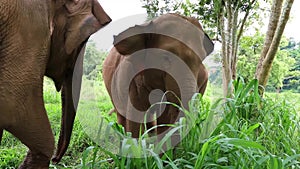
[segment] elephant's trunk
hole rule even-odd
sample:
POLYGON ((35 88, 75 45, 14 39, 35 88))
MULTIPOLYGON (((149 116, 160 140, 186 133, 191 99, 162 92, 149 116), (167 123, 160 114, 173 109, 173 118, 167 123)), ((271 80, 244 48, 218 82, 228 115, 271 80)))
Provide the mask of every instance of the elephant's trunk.
POLYGON ((70 140, 72 132, 76 111, 73 105, 72 90, 72 77, 68 77, 64 83, 63 84, 61 95, 62 103, 62 117, 60 134, 56 153, 53 159, 52 158, 53 163, 57 163, 59 162, 66 151, 68 147, 70 140))
POLYGON ((85 46, 84 46, 81 51, 79 55, 74 69, 73 70, 68 72, 62 86, 61 98, 62 100, 62 114, 61 129, 58 144, 56 153, 52 160, 52 162, 56 164, 56 163, 60 162, 61 159, 65 153, 69 145, 71 137, 73 126, 79 99, 82 79, 83 69, 83 54, 85 50, 85 46))

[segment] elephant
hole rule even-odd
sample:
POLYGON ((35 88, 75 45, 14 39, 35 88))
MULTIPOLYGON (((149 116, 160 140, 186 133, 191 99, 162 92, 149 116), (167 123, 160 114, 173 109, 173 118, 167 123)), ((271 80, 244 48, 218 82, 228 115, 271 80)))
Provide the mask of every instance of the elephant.
MULTIPOLYGON (((141 131, 162 124, 172 124, 178 120, 182 115, 177 107, 175 107, 170 104, 166 104, 164 108, 159 111, 152 104, 160 101, 160 100, 186 106, 194 93, 199 93, 204 94, 207 85, 208 77, 208 72, 201 61, 213 51, 214 44, 204 32, 201 25, 198 20, 192 17, 187 17, 174 13, 168 13, 160 16, 149 22, 131 27, 114 37, 113 47, 103 62, 103 67, 102 72, 105 85, 114 107, 113 109, 117 114, 117 122, 123 126, 126 132, 131 132, 133 138, 138 138, 141 131), (154 116, 154 111, 159 114, 154 116), (166 97, 162 98, 164 92, 166 97)), ((162 126, 155 129, 154 134, 161 134, 165 133, 171 128, 162 126)))
POLYGON ((29 148, 27 155, 19 168, 48 168, 52 157, 52 163, 58 163, 61 159, 68 147, 70 140, 79 97, 81 82, 82 70, 82 61, 86 43, 90 35, 91 35, 109 23, 111 19, 96 0, 34 0, 30 1, 26 0, 1 0, 0 3, 0 137, 0 141, 2 136, 3 129, 11 133, 29 148), (54 82, 57 91, 61 91, 62 105, 62 118, 60 135, 56 153, 53 158, 55 146, 54 138, 46 112, 43 97, 43 76, 49 76, 54 82), (73 73, 76 60, 79 67, 77 73, 73 73))

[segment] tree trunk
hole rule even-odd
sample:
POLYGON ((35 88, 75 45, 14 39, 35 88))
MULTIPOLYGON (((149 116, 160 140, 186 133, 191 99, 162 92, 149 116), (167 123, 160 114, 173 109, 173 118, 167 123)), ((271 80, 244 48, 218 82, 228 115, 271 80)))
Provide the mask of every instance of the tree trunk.
MULTIPOLYGON (((272 65, 274 59, 278 48, 280 43, 281 38, 284 31, 284 29, 289 18, 290 11, 294 0, 286 0, 285 3, 279 23, 275 25, 277 25, 275 33, 273 38, 269 37, 266 37, 266 41, 269 41, 269 39, 272 39, 271 44, 264 58, 260 58, 263 60, 261 66, 261 67, 257 72, 257 78, 259 82, 259 84, 265 87, 267 83, 270 72, 272 65)), ((280 13, 280 11, 277 11, 272 10, 271 12, 272 12, 271 16, 274 15, 276 16, 278 12, 280 13)), ((281 6, 283 4, 281 3, 277 3, 283 0, 276 0, 273 2, 281 6)), ((269 29, 274 29, 274 27, 270 27, 271 23, 269 25, 269 29)), ((270 18, 270 22, 272 22, 274 18, 270 18)), ((272 9, 276 9, 278 7, 272 7, 272 9)), ((265 44, 269 43, 271 42, 265 42, 265 44)), ((264 46, 264 48, 268 47, 269 46, 264 46)), ((269 33, 272 30, 268 30, 269 33)), ((262 90, 260 94, 263 94, 262 90)), ((262 52, 264 52, 265 48, 262 52)), ((263 56, 264 55, 260 56, 263 57, 263 56)))
MULTIPOLYGON (((230 84, 232 76, 230 66, 230 52, 229 37, 227 36, 231 35, 230 33, 231 29, 230 31, 231 26, 229 21, 225 27, 225 19, 224 14, 223 12, 220 16, 221 31, 222 47, 222 72, 223 90, 224 97, 227 97, 231 92, 227 89, 231 89, 230 84), (227 30, 226 28, 227 26, 227 30)), ((228 11, 228 7, 226 7, 227 9, 228 11)))
POLYGON ((232 86, 231 81, 236 79, 236 73, 238 47, 238 43, 242 35, 246 21, 248 18, 250 11, 256 0, 252 0, 249 5, 248 9, 246 10, 243 18, 239 20, 239 16, 241 1, 237 1, 236 5, 228 1, 224 1, 224 10, 219 16, 220 28, 222 43, 222 61, 223 81, 223 93, 225 97, 230 97, 233 90, 232 86))
POLYGON ((235 80, 236 78, 236 74, 237 58, 237 50, 238 46, 237 37, 238 18, 238 5, 237 5, 234 10, 234 14, 233 12, 232 17, 233 15, 232 20, 232 30, 231 34, 232 38, 231 40, 232 40, 231 44, 232 48, 231 57, 231 63, 232 79, 235 80))
POLYGON ((275 33, 280 17, 283 0, 274 0, 271 8, 271 12, 269 20, 268 28, 265 39, 264 44, 260 57, 256 70, 255 74, 255 78, 258 79, 258 75, 262 67, 262 64, 269 50, 274 37, 275 33))

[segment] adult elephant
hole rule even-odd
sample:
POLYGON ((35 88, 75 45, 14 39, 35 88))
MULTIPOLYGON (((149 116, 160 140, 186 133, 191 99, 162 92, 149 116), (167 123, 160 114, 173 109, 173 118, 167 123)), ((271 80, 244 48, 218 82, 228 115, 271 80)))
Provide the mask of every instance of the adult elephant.
MULTIPOLYGON (((182 103, 187 109, 187 105, 193 94, 198 92, 203 94, 205 90, 208 78, 208 74, 202 62, 203 59, 212 52, 214 46, 212 42, 204 32, 199 22, 194 18, 186 17, 176 14, 166 14, 157 18, 150 22, 132 27, 115 36, 114 46, 103 63, 103 77, 106 87, 111 98, 117 115, 118 122, 124 126, 125 130, 131 132, 133 137, 138 137, 140 132, 140 128, 143 128, 142 123, 147 122, 148 129, 154 125, 167 124, 172 124, 182 116, 177 108, 169 104, 165 106, 151 107, 150 112, 146 112, 152 104, 161 100, 161 96, 166 92, 166 101, 174 103, 178 105, 182 103), (153 113, 156 112, 158 118, 154 119, 153 113)), ((167 131, 168 127, 158 127, 156 133, 161 134, 167 131)))
POLYGON ((52 78, 58 91, 62 90, 62 123, 58 146, 56 153, 53 159, 54 163, 60 161, 68 146, 72 130, 79 94, 81 80, 82 70, 73 75, 74 66, 78 58, 81 65, 82 63, 85 43, 88 41, 89 36, 110 22, 110 18, 101 7, 97 0, 16 0, 1 0, 0 3, 0 134, 1 137, 4 129, 10 132, 29 148, 28 154, 19 168, 48 168, 54 149, 54 139, 44 105, 43 94, 43 77, 46 75, 52 78), (72 93, 72 86, 78 90, 72 93), (76 83, 71 83, 73 78, 76 83))

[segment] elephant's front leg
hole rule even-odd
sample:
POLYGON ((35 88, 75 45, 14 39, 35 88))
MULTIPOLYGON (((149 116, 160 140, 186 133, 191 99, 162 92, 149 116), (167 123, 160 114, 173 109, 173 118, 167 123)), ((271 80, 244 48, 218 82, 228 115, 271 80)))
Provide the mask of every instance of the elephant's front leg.
POLYGON ((45 169, 49 167, 50 160, 53 154, 54 148, 54 139, 53 135, 47 115, 45 110, 44 105, 42 94, 42 87, 30 87, 19 93, 16 102, 17 107, 15 108, 15 112, 17 115, 16 122, 11 125, 6 129, 19 139, 23 143, 29 148, 28 154, 23 162, 19 168, 22 169, 45 169))
MULTIPOLYGON (((167 74, 164 81, 167 94, 166 93, 167 100, 168 102, 173 103, 177 105, 180 105, 180 90, 178 85, 177 84, 177 83, 173 77, 167 74)), ((166 109, 157 120, 157 124, 174 124, 178 118, 179 114, 179 112, 178 108, 174 106, 169 104, 170 105, 166 105, 166 109)), ((158 134, 164 133, 170 129, 170 127, 160 127, 156 130, 158 130, 158 134)))
MULTIPOLYGON (((165 86, 167 94, 166 93, 167 101, 176 105, 180 106, 181 100, 180 89, 177 83, 173 77, 167 74, 164 81, 165 86)), ((180 114, 181 116, 179 109, 173 105, 169 103, 166 107, 165 111, 158 117, 157 122, 158 125, 167 124, 173 124, 177 121, 178 121, 180 114)), ((174 129, 171 127, 163 126, 165 127, 158 127, 157 130, 158 138, 158 142, 160 142, 170 130, 174 129)), ((170 136, 171 142, 171 147, 175 146, 179 143, 180 139, 180 136, 178 131, 174 133, 173 133, 171 137, 170 136)), ((163 150, 167 150, 170 145, 166 144, 163 145, 163 150)))
MULTIPOLYGON (((132 133, 132 137, 137 138, 139 137, 140 132, 143 133, 145 129, 144 125, 142 124, 145 122, 145 113, 150 106, 149 99, 148 100, 149 92, 149 91, 144 83, 143 76, 144 75, 137 75, 131 83, 129 87, 129 94, 130 98, 127 102, 126 121, 125 129, 130 132, 132 133)), ((153 121, 152 116, 146 116, 146 121, 148 121, 147 126, 153 121)))

